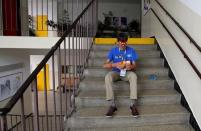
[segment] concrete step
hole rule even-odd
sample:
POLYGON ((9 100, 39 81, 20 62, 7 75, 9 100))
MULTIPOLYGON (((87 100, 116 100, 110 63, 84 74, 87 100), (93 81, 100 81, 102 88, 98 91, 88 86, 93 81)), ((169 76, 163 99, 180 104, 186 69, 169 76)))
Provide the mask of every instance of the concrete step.
MULTIPOLYGON (((172 80, 168 77, 158 77, 157 80, 151 80, 148 78, 140 78, 139 76, 138 81, 138 89, 173 89, 174 85, 174 81, 172 80)), ((81 81, 79 86, 82 91, 85 90, 105 90, 105 78, 103 77, 86 77, 85 79, 81 81)), ((121 81, 114 82, 114 86, 113 84, 114 89, 121 90, 128 90, 129 88, 129 82, 122 81, 121 81)))
MULTIPOLYGON (((154 45, 127 45, 135 49, 136 50, 157 50, 157 45, 156 44, 154 45)), ((93 45, 93 49, 96 50, 104 50, 108 51, 115 46, 117 45, 104 45, 100 44, 102 45, 95 45, 97 44, 93 45)))
MULTIPOLYGON (((181 95, 174 90, 172 89, 166 90, 168 89, 157 89, 153 90, 147 89, 141 89, 143 90, 138 90, 138 105, 149 105, 168 104, 175 104, 180 102, 181 95)), ((108 106, 109 102, 105 100, 105 91, 101 90, 103 91, 81 91, 77 97, 76 98, 76 105, 78 105, 80 107, 89 107, 104 106, 108 106)), ((129 90, 125 91, 119 90, 115 90, 117 91, 114 91, 115 96, 117 105, 124 105, 129 106, 130 104, 129 93, 130 95, 129 90)))
POLYGON ((78 128, 70 129, 70 131, 194 131, 192 127, 190 125, 186 124, 170 124, 168 125, 156 125, 144 126, 128 127, 117 127, 119 128, 115 127, 111 128, 112 127, 108 128, 78 128))
POLYGON ((74 117, 69 118, 67 122, 68 127, 71 128, 97 128, 102 127, 100 128, 109 127, 119 127, 140 126, 156 125, 167 124, 183 124, 188 122, 189 120, 189 114, 182 106, 178 105, 154 105, 152 106, 139 106, 138 108, 140 115, 137 119, 132 117, 131 114, 129 107, 119 107, 118 110, 112 118, 106 118, 105 115, 108 109, 108 107, 79 108, 75 114, 74 113, 74 117))
MULTIPOLYGON (((145 58, 143 59, 139 59, 137 62, 137 66, 140 67, 160 67, 164 66, 164 60, 160 58, 145 58)), ((102 67, 104 62, 106 61, 106 58, 100 58, 96 57, 98 58, 93 58, 89 59, 88 65, 91 66, 100 66, 102 67)))
MULTIPOLYGON (((148 76, 153 74, 159 76, 157 77, 162 76, 168 76, 168 69, 163 67, 150 67, 142 68, 144 67, 140 68, 140 66, 136 71, 136 73, 137 75, 142 77, 143 76, 148 76)), ((109 70, 99 67, 90 67, 84 70, 84 76, 87 77, 103 77, 107 74, 109 70)))
MULTIPOLYGON (((136 52, 138 53, 139 57, 139 59, 146 58, 153 58, 160 57, 160 51, 149 50, 141 51, 137 50, 136 52)), ((90 54, 90 58, 107 58, 108 54, 108 51, 100 50, 101 51, 93 50, 95 51, 91 51, 90 54)))

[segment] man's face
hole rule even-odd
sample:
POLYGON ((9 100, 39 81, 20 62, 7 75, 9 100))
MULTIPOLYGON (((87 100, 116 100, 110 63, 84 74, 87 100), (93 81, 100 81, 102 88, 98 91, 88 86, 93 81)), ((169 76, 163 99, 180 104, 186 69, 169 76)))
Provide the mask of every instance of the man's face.
POLYGON ((126 48, 127 42, 128 41, 120 41, 118 42, 119 44, 119 48, 124 50, 126 48))

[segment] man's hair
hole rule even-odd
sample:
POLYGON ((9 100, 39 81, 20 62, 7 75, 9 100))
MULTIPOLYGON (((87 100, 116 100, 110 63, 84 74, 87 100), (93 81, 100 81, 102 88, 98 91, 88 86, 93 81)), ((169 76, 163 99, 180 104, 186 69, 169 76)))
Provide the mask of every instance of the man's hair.
POLYGON ((118 33, 117 40, 118 41, 126 41, 126 43, 128 39, 128 35, 125 33, 120 33, 119 35, 118 33))

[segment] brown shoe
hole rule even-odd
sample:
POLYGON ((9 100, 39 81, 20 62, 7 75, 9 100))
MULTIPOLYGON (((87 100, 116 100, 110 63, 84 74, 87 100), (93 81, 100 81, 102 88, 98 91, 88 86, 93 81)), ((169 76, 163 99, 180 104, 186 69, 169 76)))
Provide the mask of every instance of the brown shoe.
POLYGON ((108 112, 106 113, 106 117, 112 117, 115 111, 117 111, 117 108, 114 106, 110 106, 108 112))
POLYGON ((131 106, 130 107, 131 110, 132 116, 137 118, 139 115, 139 113, 135 105, 131 106))

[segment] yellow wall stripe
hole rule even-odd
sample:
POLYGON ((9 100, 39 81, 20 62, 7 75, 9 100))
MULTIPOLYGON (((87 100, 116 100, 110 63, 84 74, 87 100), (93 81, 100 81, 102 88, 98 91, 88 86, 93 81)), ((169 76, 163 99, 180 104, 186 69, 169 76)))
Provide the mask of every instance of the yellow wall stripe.
MULTIPOLYGON (((155 44, 155 39, 153 38, 128 38, 128 44, 155 44)), ((98 44, 116 44, 117 40, 116 38, 95 38, 95 43, 98 44)))

